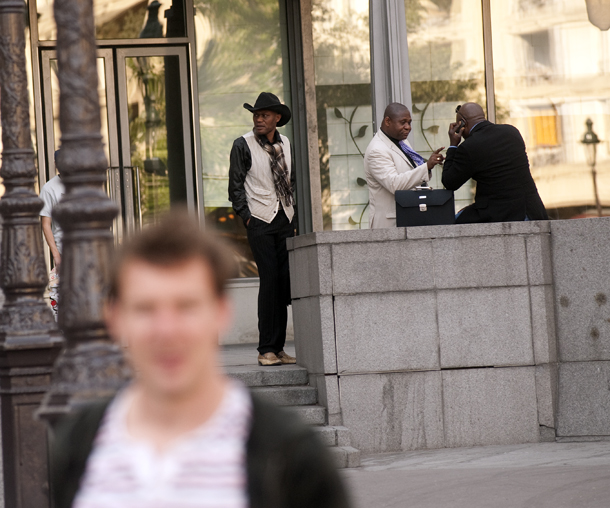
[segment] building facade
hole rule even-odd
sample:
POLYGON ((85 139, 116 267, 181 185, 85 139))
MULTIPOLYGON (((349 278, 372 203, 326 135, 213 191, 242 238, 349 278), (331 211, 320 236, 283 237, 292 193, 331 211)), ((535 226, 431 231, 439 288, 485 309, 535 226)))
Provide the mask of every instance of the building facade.
MULTIPOLYGON (((229 152, 234 139, 251 129, 251 116, 241 105, 253 102, 261 91, 274 92, 293 109, 293 120, 280 130, 292 140, 297 167, 299 232, 368 228, 368 194, 363 169, 363 155, 388 102, 397 101, 408 104, 414 118, 410 142, 425 158, 436 148, 448 145, 447 130, 457 104, 477 100, 487 109, 489 120, 518 126, 526 142, 533 174, 543 200, 553 218, 592 216, 610 209, 610 34, 591 24, 584 0, 125 0, 94 0, 102 129, 108 164, 107 192, 121 210, 113 228, 117 242, 174 205, 185 205, 231 240, 242 276, 231 285, 240 310, 231 342, 256 341, 254 300, 257 289, 257 270, 248 247, 245 230, 227 198, 229 152), (583 138, 588 118, 599 139, 594 161, 588 160, 583 138)), ((37 155, 40 187, 55 174, 53 153, 60 145, 55 23, 52 0, 30 0, 27 56, 31 95, 32 137, 37 155)), ((471 202, 474 189, 469 183, 456 193, 456 209, 471 202)), ((432 184, 440 188, 440 168, 436 168, 432 184)))

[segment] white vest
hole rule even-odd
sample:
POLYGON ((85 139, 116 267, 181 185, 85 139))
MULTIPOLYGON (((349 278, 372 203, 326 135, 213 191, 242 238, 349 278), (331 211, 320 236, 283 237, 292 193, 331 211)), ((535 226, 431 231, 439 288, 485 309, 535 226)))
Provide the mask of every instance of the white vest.
MULTIPOLYGON (((270 156, 260 145, 253 131, 243 135, 251 152, 252 166, 246 174, 245 185, 246 196, 249 210, 252 215, 268 223, 272 222, 279 210, 279 200, 275 188, 273 175, 270 165, 270 156)), ((287 137, 280 134, 289 180, 291 176, 292 167, 290 143, 287 137)), ((281 202, 287 217, 291 221, 294 215, 293 205, 288 206, 281 202)))

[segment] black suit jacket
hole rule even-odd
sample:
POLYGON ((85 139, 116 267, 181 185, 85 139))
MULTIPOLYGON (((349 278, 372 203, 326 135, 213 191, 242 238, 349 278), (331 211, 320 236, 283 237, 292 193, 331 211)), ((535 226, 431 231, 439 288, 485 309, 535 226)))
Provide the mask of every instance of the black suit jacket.
POLYGON ((460 216, 456 219, 456 223, 521 221, 527 216, 531 220, 547 220, 548 216, 531 175, 524 142, 518 130, 510 125, 496 125, 486 120, 475 126, 468 137, 456 148, 448 148, 442 176, 442 183, 447 189, 456 190, 472 177, 477 183, 475 203, 464 209, 460 216))

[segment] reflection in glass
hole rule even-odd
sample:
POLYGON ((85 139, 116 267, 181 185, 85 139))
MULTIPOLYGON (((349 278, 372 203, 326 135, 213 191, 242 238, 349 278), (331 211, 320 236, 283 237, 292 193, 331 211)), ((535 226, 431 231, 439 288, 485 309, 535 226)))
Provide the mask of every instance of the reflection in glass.
MULTIPOLYGON (((420 0, 405 0, 406 19, 409 55, 409 66, 412 94, 412 130, 409 139, 414 149, 427 159, 433 150, 448 144, 448 125, 455 120, 455 107, 466 102, 477 102, 486 108, 484 76, 484 61, 481 0, 433 0, 425 3, 420 0)), ((455 193, 456 211, 473 202, 474 192, 472 180, 455 193)), ((441 188, 441 166, 435 166, 431 183, 434 188, 441 188)))
MULTIPOLYGON (((96 39, 127 39, 171 37, 186 37, 184 5, 184 0, 150 0, 94 0, 93 4, 95 20, 96 39)), ((53 12, 53 0, 36 0, 38 16, 39 41, 56 40, 56 27, 53 12)))
MULTIPOLYGON (((58 77, 58 63, 57 59, 50 59, 50 86, 52 106, 54 147, 49 147, 49 164, 54 164, 53 155, 54 151, 60 148, 61 138, 61 131, 59 117, 59 99, 60 93, 58 77)), ((98 87, 100 106, 101 129, 102 141, 104 148, 106 159, 110 161, 109 154, 109 140, 108 119, 107 102, 106 79, 104 60, 103 58, 97 58, 98 80, 98 87)), ((57 173, 49 174, 49 179, 53 177, 57 173)))
POLYGON ((372 126, 369 27, 369 2, 365 0, 349 0, 338 6, 322 0, 314 0, 312 12, 318 131, 319 138, 323 220, 325 230, 368 228, 368 189, 364 180, 363 155, 373 135, 372 126))
POLYGON ((610 116, 610 34, 599 30, 589 22, 585 2, 580 0, 541 0, 533 3, 521 0, 508 0, 504 2, 492 2, 491 9, 492 18, 494 71, 497 118, 516 126, 525 138, 533 176, 544 204, 552 218, 597 217, 594 179, 586 159, 586 147, 581 141, 587 130, 587 119, 591 119, 601 142, 597 147, 596 169, 600 203, 603 215, 610 215, 610 116))
POLYGON ((127 95, 131 165, 133 181, 135 214, 136 223, 141 227, 155 222, 173 204, 186 203, 186 189, 179 65, 179 56, 130 57, 125 59, 127 83, 127 95))
MULTIPOLYGON (((238 260, 241 277, 257 276, 258 272, 251 253, 242 221, 234 212, 228 199, 228 182, 229 154, 234 140, 252 129, 252 115, 242 107, 243 103, 253 103, 260 92, 267 91, 275 94, 290 107, 291 101, 287 63, 286 25, 284 20, 285 0, 259 0, 255 2, 247 0, 195 0, 195 22, 197 46, 198 88, 203 175, 203 189, 206 220, 220 231, 222 235, 229 239, 238 260)), ((292 139, 292 121, 279 131, 292 139)))

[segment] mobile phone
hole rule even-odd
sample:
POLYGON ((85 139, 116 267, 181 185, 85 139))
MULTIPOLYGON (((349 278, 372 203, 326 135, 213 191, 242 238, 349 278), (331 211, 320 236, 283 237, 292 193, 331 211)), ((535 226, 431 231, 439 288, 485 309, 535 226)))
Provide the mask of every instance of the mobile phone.
POLYGON ((456 128, 455 133, 459 133, 460 130, 464 127, 465 127, 465 122, 462 120, 460 120, 459 124, 456 128))

